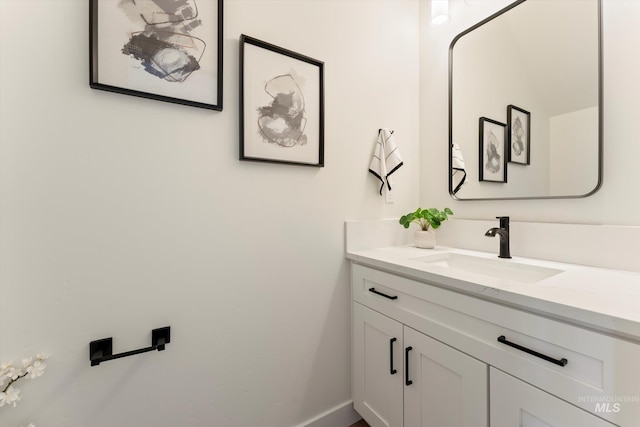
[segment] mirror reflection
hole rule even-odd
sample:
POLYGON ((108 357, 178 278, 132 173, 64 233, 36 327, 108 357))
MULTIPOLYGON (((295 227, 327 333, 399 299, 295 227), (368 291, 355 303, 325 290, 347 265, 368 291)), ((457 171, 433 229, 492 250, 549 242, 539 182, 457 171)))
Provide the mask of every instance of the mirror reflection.
POLYGON ((600 7, 600 0, 521 0, 457 36, 451 44, 450 53, 450 192, 457 200, 484 199, 583 197, 594 193, 601 184, 601 144, 600 7))

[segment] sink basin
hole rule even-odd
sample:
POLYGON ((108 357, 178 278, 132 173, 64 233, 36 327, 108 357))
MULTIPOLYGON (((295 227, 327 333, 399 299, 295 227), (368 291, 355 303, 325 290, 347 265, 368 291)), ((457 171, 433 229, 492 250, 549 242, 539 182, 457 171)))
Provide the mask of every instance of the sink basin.
POLYGON ((457 271, 490 277, 495 279, 519 282, 524 283, 535 283, 543 280, 563 272, 563 270, 520 263, 509 260, 490 259, 486 258, 454 253, 443 253, 414 259, 428 264, 437 267, 445 268, 452 272, 457 271))

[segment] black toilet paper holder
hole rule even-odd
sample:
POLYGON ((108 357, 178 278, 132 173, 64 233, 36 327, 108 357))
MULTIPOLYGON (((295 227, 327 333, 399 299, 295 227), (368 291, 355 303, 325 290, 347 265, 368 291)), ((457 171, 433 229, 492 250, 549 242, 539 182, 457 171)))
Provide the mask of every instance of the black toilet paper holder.
POLYGON ((165 350, 165 345, 170 343, 170 326, 165 327, 152 329, 151 346, 144 348, 116 354, 113 354, 113 337, 96 340, 90 342, 89 354, 90 358, 91 366, 96 366, 103 362, 125 357, 152 351, 156 350, 161 351, 165 350))

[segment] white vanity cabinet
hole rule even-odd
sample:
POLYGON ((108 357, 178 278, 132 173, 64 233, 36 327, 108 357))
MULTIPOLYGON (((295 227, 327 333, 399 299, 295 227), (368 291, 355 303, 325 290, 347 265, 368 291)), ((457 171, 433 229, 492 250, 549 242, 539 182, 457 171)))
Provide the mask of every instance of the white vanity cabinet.
POLYGON ((640 345, 632 342, 451 290, 434 282, 413 279, 354 263, 352 268, 353 318, 353 389, 354 407, 371 426, 407 427, 420 426, 525 427, 640 426, 640 345), (614 405, 610 402, 620 398, 633 400, 614 405))
POLYGON ((355 409, 374 427, 384 427, 403 426, 407 427, 450 426, 487 427, 487 393, 488 365, 358 303, 354 303, 353 321, 354 325, 354 401, 355 409))
POLYGON ((353 309, 353 389, 354 407, 368 422, 373 427, 403 426, 403 384, 402 379, 404 367, 401 358, 403 347, 403 324, 359 304, 354 302, 353 309))
POLYGON ((491 419, 490 423, 491 427, 569 427, 573 426, 580 427, 613 427, 614 425, 522 381, 496 369, 491 367, 490 379, 491 401, 491 419))

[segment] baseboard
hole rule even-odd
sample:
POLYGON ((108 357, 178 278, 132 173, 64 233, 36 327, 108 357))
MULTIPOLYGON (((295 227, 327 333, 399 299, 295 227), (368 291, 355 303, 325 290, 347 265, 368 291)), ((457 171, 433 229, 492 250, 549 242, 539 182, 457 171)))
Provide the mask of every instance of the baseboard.
POLYGON ((353 401, 348 401, 330 409, 319 415, 301 424, 296 427, 348 427, 363 418, 353 409, 353 401))

